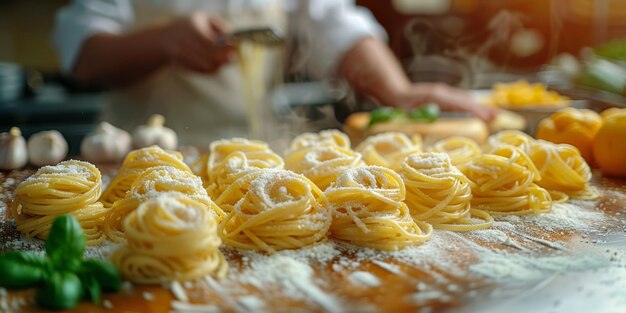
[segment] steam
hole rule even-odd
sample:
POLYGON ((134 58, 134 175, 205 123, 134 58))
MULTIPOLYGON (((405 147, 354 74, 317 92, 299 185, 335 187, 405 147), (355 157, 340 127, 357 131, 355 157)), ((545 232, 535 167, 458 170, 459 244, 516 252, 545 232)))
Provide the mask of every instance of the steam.
MULTIPOLYGON (((498 67, 488 59, 488 55, 494 48, 507 48, 513 55, 524 57, 532 55, 540 51, 546 43, 542 34, 536 30, 527 28, 522 24, 526 17, 521 13, 502 10, 492 18, 483 30, 458 37, 454 37, 437 31, 433 23, 425 19, 417 18, 408 23, 404 31, 404 36, 412 49, 412 57, 408 63, 407 69, 409 73, 415 73, 429 67, 423 64, 428 63, 435 63, 429 68, 437 68, 441 70, 454 66, 450 71, 456 70, 463 75, 459 86, 469 88, 476 88, 483 87, 484 73, 506 71, 506 66, 498 67), (432 47, 433 41, 440 42, 444 47, 432 47), (434 54, 429 54, 432 50, 434 54)), ((562 28, 562 18, 559 13, 557 0, 550 0, 550 18, 551 32, 556 39, 562 28)), ((558 39, 550 42, 550 55, 556 55, 558 47, 558 39)))

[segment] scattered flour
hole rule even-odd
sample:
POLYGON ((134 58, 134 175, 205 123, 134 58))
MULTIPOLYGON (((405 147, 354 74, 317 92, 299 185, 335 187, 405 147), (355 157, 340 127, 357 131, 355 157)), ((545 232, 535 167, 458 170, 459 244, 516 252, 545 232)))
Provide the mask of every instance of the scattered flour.
POLYGON ((558 230, 587 230, 592 229, 594 225, 606 220, 606 216, 602 213, 588 208, 593 203, 577 201, 573 203, 566 203, 554 204, 552 210, 547 213, 538 215, 518 216, 513 216, 503 217, 502 220, 515 223, 524 222, 528 222, 551 231, 558 230))
POLYGON ((436 300, 440 302, 448 302, 452 300, 451 296, 441 291, 437 290, 428 290, 426 291, 419 291, 411 295, 410 298, 411 300, 420 305, 423 305, 431 301, 436 300))
MULTIPOLYGON (((319 263, 325 263, 330 261, 336 257, 341 253, 334 242, 327 241, 308 247, 295 250, 287 250, 279 251, 271 256, 276 257, 283 256, 292 258, 301 262, 308 263, 312 261, 319 263)), ((242 255, 242 260, 246 263, 251 260, 265 257, 269 257, 266 255, 258 252, 247 250, 238 250, 228 247, 223 247, 225 254, 234 253, 242 255)))
POLYGON ((182 285, 178 281, 174 281, 170 284, 169 288, 172 293, 175 297, 178 300, 182 302, 186 302, 190 301, 182 285))
POLYGON ((601 256, 590 254, 580 254, 570 255, 548 256, 542 257, 520 254, 514 254, 501 251, 500 252, 482 253, 480 259, 479 263, 470 266, 471 271, 491 279, 499 283, 516 282, 523 282, 542 279, 551 274, 592 269, 608 265, 608 260, 601 256))
POLYGON ((240 282, 250 284, 260 289, 265 289, 267 284, 272 284, 281 287, 283 293, 287 296, 294 299, 310 299, 328 312, 341 312, 342 309, 338 301, 332 296, 328 294, 318 287, 313 280, 314 271, 309 264, 283 254, 275 254, 267 256, 263 255, 258 255, 248 260, 249 266, 235 277, 231 277, 240 282))
POLYGON ((379 279, 374 275, 368 272, 360 271, 356 271, 349 275, 348 279, 355 285, 360 286, 372 287, 376 287, 380 285, 381 283, 379 279))
MULTIPOLYGON (((454 294, 459 292, 459 286, 450 284, 453 277, 481 277, 497 283, 532 282, 544 279, 551 275, 561 275, 589 271, 607 271, 619 276, 611 281, 615 284, 624 284, 618 279, 626 279, 626 271, 607 270, 610 264, 609 258, 600 254, 565 251, 556 251, 549 256, 537 255, 519 245, 512 237, 523 242, 523 224, 529 223, 548 230, 589 230, 607 219, 605 215, 592 209, 595 203, 576 201, 566 204, 556 204, 550 213, 537 216, 507 217, 495 222, 492 229, 462 233, 436 230, 430 240, 421 245, 394 252, 382 252, 377 250, 357 248, 331 241, 318 244, 304 249, 281 251, 271 255, 225 247, 221 248, 227 257, 236 255, 241 257, 242 269, 232 267, 226 280, 221 282, 211 281, 210 286, 216 290, 221 290, 220 294, 236 312, 264 311, 270 303, 266 303, 260 298, 249 294, 233 296, 237 291, 228 288, 242 283, 254 286, 263 291, 269 290, 268 286, 279 288, 282 295, 294 299, 309 300, 320 306, 323 311, 340 312, 346 308, 338 297, 324 290, 324 279, 316 276, 314 268, 327 266, 330 261, 332 270, 353 272, 347 277, 352 284, 373 287, 380 286, 381 282, 377 276, 362 270, 363 264, 374 264, 393 274, 410 276, 402 272, 406 266, 423 271, 434 277, 435 281, 415 281, 417 291, 409 296, 408 300, 418 304, 426 304, 432 301, 446 302, 451 301, 454 294), (519 248, 509 252, 481 245, 482 241, 519 248)), ((0 238, 0 249, 43 251, 43 240, 20 238, 0 238)), ((174 292, 180 300, 172 302, 172 308, 178 311, 195 312, 203 308, 207 312, 219 312, 220 308, 215 305, 192 306, 186 302, 186 295, 181 285, 176 283, 174 292)), ((105 240, 100 246, 86 248, 85 257, 103 259, 108 258, 118 245, 105 240)), ((278 174, 266 177, 266 183, 281 177, 282 172, 274 172, 278 174)), ((0 189, 1 200, 11 197, 9 192, 0 189)), ((0 200, 0 214, 4 215, 7 209, 6 205, 0 200)), ((14 227, 14 225, 3 225, 4 221, 0 221, 0 227, 14 227)))
POLYGON ((265 310, 265 302, 261 299, 255 296, 249 295, 251 296, 243 296, 237 299, 237 303, 239 304, 249 312, 261 312, 265 310))
POLYGON ((469 233, 469 235, 480 240, 482 240, 486 242, 501 243, 505 243, 509 238, 507 234, 500 230, 494 229, 487 229, 483 230, 479 230, 475 231, 469 233))
POLYGON ((142 298, 143 296, 144 300, 149 301, 153 301, 155 298, 154 294, 151 293, 146 291, 142 293, 142 298))
POLYGON ((218 313, 222 311, 217 306, 210 304, 193 304, 185 302, 179 301, 172 301, 171 306, 175 311, 173 312, 188 313, 218 313))

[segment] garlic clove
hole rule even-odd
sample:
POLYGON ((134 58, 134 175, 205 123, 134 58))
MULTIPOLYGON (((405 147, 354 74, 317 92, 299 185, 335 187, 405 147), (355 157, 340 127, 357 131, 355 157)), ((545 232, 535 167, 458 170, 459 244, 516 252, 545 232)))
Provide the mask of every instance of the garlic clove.
POLYGON ((31 136, 28 141, 28 154, 31 163, 37 166, 40 166, 56 164, 65 159, 68 151, 68 145, 62 134, 54 129, 50 131, 42 131, 31 136))
POLYGON ((93 133, 87 135, 81 142, 81 154, 85 160, 96 163, 118 162, 122 160, 131 149, 131 138, 129 133, 106 122, 101 122, 93 133))
POLYGON ((155 114, 150 117, 147 124, 138 126, 133 133, 132 138, 132 146, 137 149, 157 145, 166 150, 176 150, 177 146, 177 135, 171 128, 164 127, 165 119, 161 114, 155 114))
POLYGON ((0 133, 0 170, 7 170, 18 169, 24 167, 28 161, 27 147, 26 142, 21 133, 20 129, 16 127, 12 127, 8 133, 0 133))

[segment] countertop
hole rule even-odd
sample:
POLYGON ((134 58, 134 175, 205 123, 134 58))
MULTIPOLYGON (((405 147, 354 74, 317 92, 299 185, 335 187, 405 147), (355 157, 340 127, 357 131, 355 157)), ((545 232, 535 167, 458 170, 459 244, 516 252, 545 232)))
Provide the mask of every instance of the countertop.
MULTIPOLYGON (((300 251, 281 252, 271 256, 222 248, 230 264, 229 276, 218 282, 202 279, 185 286, 190 302, 206 304, 202 312, 429 312, 568 312, 622 313, 626 307, 626 186, 626 180, 603 177, 599 172, 594 172, 593 183, 604 194, 599 201, 578 201, 554 208, 553 212, 540 216, 498 219, 491 230, 465 232, 435 231, 432 239, 423 245, 392 253, 384 253, 366 249, 355 249, 331 241, 300 251), (286 258, 313 270, 312 276, 307 279, 278 274, 291 268, 272 269, 272 264, 283 262, 286 258)), ((113 310, 83 302, 74 312, 138 312, 170 312, 173 295, 165 286, 135 286, 117 294, 103 296, 112 304, 113 310)), ((18 247, 34 250, 42 249, 42 242, 36 239, 23 240, 13 224, 6 205, 10 204, 11 192, 21 180, 31 174, 33 169, 0 173, 0 251, 18 247)), ((15 306, 14 312, 34 312, 39 310, 32 304, 32 291, 13 292, 1 297, 15 306)), ((88 255, 106 256, 116 246, 108 243, 103 246, 89 249, 88 255)), ((101 167, 106 181, 116 167, 101 167)))

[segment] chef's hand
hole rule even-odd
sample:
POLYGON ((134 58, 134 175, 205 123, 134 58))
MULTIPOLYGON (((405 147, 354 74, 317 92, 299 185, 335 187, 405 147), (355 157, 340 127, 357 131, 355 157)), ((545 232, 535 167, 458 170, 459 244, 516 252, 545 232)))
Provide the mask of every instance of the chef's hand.
POLYGON ((197 12, 185 17, 174 21, 165 27, 162 38, 163 48, 171 60, 176 64, 190 70, 202 73, 215 73, 223 65, 229 63, 236 51, 234 46, 227 43, 223 40, 224 36, 229 33, 229 29, 225 22, 218 17, 209 15, 203 12, 197 12))
POLYGON ((472 96, 472 95, 465 91, 445 84, 435 83, 420 83, 413 84, 403 90, 397 92, 393 105, 398 107, 407 108, 418 107, 430 103, 436 103, 444 111, 458 111, 471 113, 481 119, 488 122, 494 119, 497 114, 496 110, 490 107, 477 103, 472 96))
POLYGON ((451 111, 462 111, 469 112, 486 121, 492 120, 497 113, 494 109, 478 104, 469 93, 443 84, 421 83, 415 84, 410 81, 392 52, 384 42, 375 38, 364 38, 353 45, 344 55, 339 65, 339 72, 358 92, 371 96, 384 105, 407 109, 433 103, 438 104, 442 110, 451 111))

